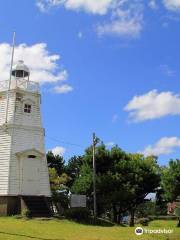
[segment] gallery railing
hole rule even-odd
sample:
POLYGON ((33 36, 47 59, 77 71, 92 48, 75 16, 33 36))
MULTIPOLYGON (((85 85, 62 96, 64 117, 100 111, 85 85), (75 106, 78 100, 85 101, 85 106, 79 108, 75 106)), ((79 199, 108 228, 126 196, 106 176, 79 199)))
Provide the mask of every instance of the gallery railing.
MULTIPOLYGON (((26 80, 28 79, 18 78, 14 78, 11 80, 11 84, 10 89, 19 89, 17 88, 32 92, 39 92, 39 83, 31 81, 26 80)), ((0 81, 0 91, 7 91, 8 89, 9 84, 9 80, 4 80, 6 81, 0 81)))

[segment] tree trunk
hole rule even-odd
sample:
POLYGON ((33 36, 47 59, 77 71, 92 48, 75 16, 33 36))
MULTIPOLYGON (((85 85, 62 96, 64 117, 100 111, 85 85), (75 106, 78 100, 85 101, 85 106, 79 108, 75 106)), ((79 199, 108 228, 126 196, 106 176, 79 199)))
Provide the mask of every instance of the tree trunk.
POLYGON ((119 212, 117 218, 117 223, 120 224, 122 220, 122 216, 121 212, 119 212))
POLYGON ((130 218, 129 225, 130 227, 134 227, 134 219, 135 211, 133 208, 130 212, 130 218))
POLYGON ((113 207, 113 222, 116 223, 117 223, 117 210, 115 204, 113 207))

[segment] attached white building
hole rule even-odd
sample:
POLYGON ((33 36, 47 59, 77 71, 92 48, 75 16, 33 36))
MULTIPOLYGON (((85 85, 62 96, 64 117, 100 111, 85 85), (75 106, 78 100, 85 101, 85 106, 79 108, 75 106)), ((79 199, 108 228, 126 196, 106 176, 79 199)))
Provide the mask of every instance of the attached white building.
POLYGON ((42 126, 40 107, 41 101, 41 96, 39 92, 39 87, 38 83, 30 81, 29 80, 30 73, 28 67, 20 60, 13 68, 10 90, 8 91, 9 80, 5 81, 0 81, 0 214, 6 215, 19 213, 24 207, 28 208, 35 215, 42 215, 48 212, 48 200, 51 196, 48 171, 45 148, 44 145, 44 130, 42 126), (39 208, 39 212, 35 210, 39 208))

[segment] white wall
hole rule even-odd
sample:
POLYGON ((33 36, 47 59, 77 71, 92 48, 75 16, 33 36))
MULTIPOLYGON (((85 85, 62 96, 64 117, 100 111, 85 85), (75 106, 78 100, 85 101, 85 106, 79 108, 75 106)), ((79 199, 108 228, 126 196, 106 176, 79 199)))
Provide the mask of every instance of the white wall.
MULTIPOLYGON (((33 148, 39 151, 45 155, 44 140, 44 129, 42 128, 40 106, 40 94, 19 90, 11 90, 10 95, 9 102, 8 121, 8 125, 6 130, 2 129, 3 125, 5 122, 6 100, 6 92, 0 92, 0 195, 7 194, 13 195, 17 195, 21 194, 20 189, 20 175, 21 171, 20 167, 19 160, 16 155, 17 152, 28 150, 33 148), (29 114, 24 112, 24 106, 25 102, 32 105, 32 112, 29 114)), ((40 178, 40 195, 50 196, 49 178, 46 157, 42 157, 41 161, 40 172, 39 170, 40 178)))
POLYGON ((0 195, 6 195, 8 192, 8 186, 9 168, 10 150, 11 142, 11 138, 9 134, 4 132, 4 131, 0 129, 0 195))

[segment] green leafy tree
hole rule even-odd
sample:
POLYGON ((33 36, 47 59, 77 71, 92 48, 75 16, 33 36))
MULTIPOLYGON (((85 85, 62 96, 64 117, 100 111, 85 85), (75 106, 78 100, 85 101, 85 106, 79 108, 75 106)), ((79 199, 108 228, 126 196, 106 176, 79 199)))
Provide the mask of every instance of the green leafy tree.
POLYGON ((53 151, 48 151, 47 156, 46 154, 48 166, 50 168, 55 168, 57 172, 57 173, 59 176, 63 173, 65 172, 65 162, 62 156, 58 155, 55 155, 51 152, 53 151))
POLYGON ((135 211, 139 204, 142 203, 147 195, 152 192, 155 192, 158 187, 160 183, 160 175, 159 168, 157 162, 157 158, 153 156, 147 157, 142 156, 144 155, 136 154, 130 154, 130 156, 132 168, 128 174, 129 178, 130 178, 131 192, 131 197, 132 199, 130 205, 131 205, 130 214, 131 218, 130 219, 130 226, 134 226, 134 217, 135 211))
POLYGON ((177 207, 175 210, 175 215, 177 216, 178 220, 177 228, 178 227, 180 227, 180 207, 177 207))
MULTIPOLYGON (((167 201, 164 197, 164 189, 161 187, 159 187, 156 192, 155 210, 155 214, 153 215, 167 215, 167 201)), ((162 171, 162 168, 160 168, 160 171, 162 171)))
MULTIPOLYGON (((137 154, 128 154, 120 156, 123 158, 115 158, 114 163, 114 167, 111 173, 108 173, 108 177, 110 178, 106 184, 107 185, 110 181, 110 185, 109 189, 106 185, 106 192, 108 188, 108 193, 111 197, 110 200, 113 204, 114 218, 116 218, 118 222, 120 221, 123 213, 129 211, 131 217, 130 220, 130 226, 134 226, 134 219, 135 211, 139 205, 144 202, 144 200, 149 193, 154 192, 159 185, 160 180, 159 169, 156 160, 157 159, 153 157, 149 157, 145 158, 143 155, 137 154)), ((117 152, 118 148, 111 150, 117 152)), ((106 178, 106 176, 103 177, 106 178)))
MULTIPOLYGON (((96 149, 96 162, 97 184, 97 197, 98 215, 107 211, 113 210, 113 218, 115 222, 120 222, 123 213, 129 211, 130 211, 131 217, 130 225, 133 226, 134 224, 134 214, 137 206, 143 202, 145 198, 149 193, 154 191, 159 185, 160 178, 159 173, 159 169, 155 157, 150 157, 144 158, 144 156, 139 154, 128 154, 123 151, 117 146, 114 147, 110 150, 106 149, 105 145, 102 142, 96 149)), ((83 159, 83 164, 81 168, 79 176, 75 181, 72 188, 74 192, 86 194, 92 199, 92 149, 91 147, 86 150, 83 159)))
POLYGON ((176 200, 180 195, 180 160, 178 159, 174 161, 172 159, 169 163, 169 166, 165 167, 162 171, 162 187, 164 191, 164 197, 167 201, 171 201, 171 202, 176 200))
POLYGON ((150 215, 156 215, 156 203, 155 201, 147 200, 145 201, 137 207, 136 214, 137 217, 140 218, 145 218, 149 216, 150 215))
POLYGON ((91 196, 92 192, 92 170, 89 165, 85 164, 83 164, 81 168, 81 169, 80 173, 78 177, 75 181, 71 189, 72 192, 79 194, 87 194, 85 195, 91 196))
MULTIPOLYGON (((173 202, 179 199, 180 197, 180 160, 179 159, 175 160, 172 160, 170 161, 168 166, 162 169, 162 182, 163 196, 165 200, 166 201, 173 202)), ((179 220, 178 221, 178 227, 180 227, 180 209, 178 206, 175 210, 175 214, 176 214, 179 220)))
POLYGON ((52 195, 52 199, 56 207, 59 212, 62 212, 62 210, 68 207, 69 201, 68 195, 69 191, 68 187, 66 186, 68 181, 69 181, 69 176, 65 173, 64 173, 59 176, 55 168, 49 168, 50 185, 51 187, 52 195))
POLYGON ((81 156, 72 156, 74 157, 70 158, 66 166, 65 165, 65 170, 66 174, 70 177, 70 181, 67 183, 70 188, 73 184, 76 178, 77 179, 79 176, 81 167, 83 163, 83 157, 81 156))

